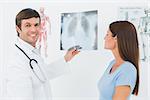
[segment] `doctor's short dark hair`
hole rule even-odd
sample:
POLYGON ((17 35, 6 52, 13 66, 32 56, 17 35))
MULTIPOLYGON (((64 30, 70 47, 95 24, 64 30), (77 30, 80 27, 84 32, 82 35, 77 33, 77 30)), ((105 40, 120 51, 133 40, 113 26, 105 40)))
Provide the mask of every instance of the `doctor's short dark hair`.
MULTIPOLYGON (((16 18, 15 22, 17 26, 21 29, 21 23, 23 19, 27 19, 35 17, 35 18, 39 18, 41 23, 41 19, 39 14, 36 10, 29 8, 28 8, 21 10, 16 16, 16 18)), ((19 37, 19 34, 17 31, 18 35, 19 37)))

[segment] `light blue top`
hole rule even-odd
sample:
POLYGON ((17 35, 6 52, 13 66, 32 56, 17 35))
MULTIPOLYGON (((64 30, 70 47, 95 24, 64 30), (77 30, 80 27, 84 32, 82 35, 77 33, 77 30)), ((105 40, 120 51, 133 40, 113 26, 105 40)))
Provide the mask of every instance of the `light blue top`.
MULTIPOLYGON (((137 71, 134 65, 131 63, 127 61, 126 61, 117 68, 114 72, 110 74, 110 71, 112 67, 115 62, 115 60, 111 61, 111 62, 106 70, 103 75, 101 79, 99 80, 98 85, 99 93, 100 95, 99 100, 112 100, 113 95, 115 91, 115 87, 118 86, 126 85, 130 86, 131 90, 130 95, 131 95, 133 90, 135 86, 136 81, 137 71)), ((129 95, 128 100, 129 100, 130 96, 129 95)))

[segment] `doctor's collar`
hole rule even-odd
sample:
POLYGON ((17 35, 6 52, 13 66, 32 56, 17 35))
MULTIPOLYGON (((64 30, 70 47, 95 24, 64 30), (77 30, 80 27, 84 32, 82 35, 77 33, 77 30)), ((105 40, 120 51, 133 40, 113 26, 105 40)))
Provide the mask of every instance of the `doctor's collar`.
POLYGON ((17 36, 17 40, 16 44, 20 46, 21 48, 30 53, 33 52, 37 54, 39 54, 39 50, 35 47, 34 47, 20 38, 18 37, 17 36))

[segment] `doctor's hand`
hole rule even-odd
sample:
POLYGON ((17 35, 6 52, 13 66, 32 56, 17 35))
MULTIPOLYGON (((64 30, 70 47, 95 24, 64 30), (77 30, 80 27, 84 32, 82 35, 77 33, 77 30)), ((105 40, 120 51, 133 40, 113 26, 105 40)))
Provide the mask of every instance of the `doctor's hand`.
POLYGON ((68 51, 67 51, 66 55, 64 57, 66 62, 70 61, 73 57, 79 53, 79 52, 81 52, 76 49, 72 49, 68 51))

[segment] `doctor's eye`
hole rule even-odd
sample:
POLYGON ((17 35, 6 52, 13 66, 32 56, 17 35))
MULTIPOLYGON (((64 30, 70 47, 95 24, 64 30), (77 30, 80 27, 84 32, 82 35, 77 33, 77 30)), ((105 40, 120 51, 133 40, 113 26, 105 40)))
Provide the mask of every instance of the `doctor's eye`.
POLYGON ((26 24, 25 27, 31 27, 31 25, 30 24, 26 24))

